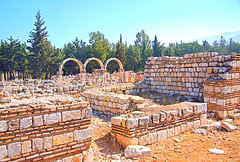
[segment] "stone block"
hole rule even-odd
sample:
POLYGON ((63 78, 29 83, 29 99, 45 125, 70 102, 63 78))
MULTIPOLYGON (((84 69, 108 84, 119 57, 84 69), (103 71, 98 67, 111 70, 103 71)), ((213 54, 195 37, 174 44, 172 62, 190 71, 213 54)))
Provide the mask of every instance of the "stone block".
POLYGON ((91 118, 92 116, 92 108, 89 107, 83 110, 82 111, 82 118, 91 118))
POLYGON ((8 127, 7 125, 7 121, 3 120, 1 121, 0 122, 0 132, 4 132, 7 131, 8 127))
POLYGON ((22 118, 20 121, 20 129, 24 129, 28 128, 32 126, 32 117, 25 117, 27 118, 22 118))
POLYGON ((142 146, 149 144, 150 142, 149 134, 148 134, 141 136, 138 140, 138 144, 140 145, 144 145, 142 146))
POLYGON ((160 119, 159 121, 160 117, 160 114, 154 114, 153 113, 152 118, 154 124, 159 123, 160 119))
POLYGON ((171 137, 175 135, 174 132, 174 127, 172 128, 167 129, 167 137, 171 137))
POLYGON ((228 131, 229 132, 235 131, 236 129, 236 127, 229 123, 225 122, 224 121, 221 125, 221 127, 228 131))
POLYGON ((76 141, 83 141, 87 139, 92 137, 92 128, 86 128, 88 129, 76 130, 74 131, 73 136, 73 140, 76 141))
POLYGON ((166 113, 165 112, 161 112, 160 115, 160 121, 163 122, 166 120, 166 113))
POLYGON ((126 120, 127 119, 120 116, 115 116, 117 117, 112 117, 111 120, 111 124, 114 125, 122 126, 122 120, 126 120))
POLYGON ((139 121, 138 119, 139 123, 139 126, 147 126, 149 122, 149 116, 145 116, 143 117, 139 117, 139 121))
POLYGON ((8 122, 8 127, 11 132, 11 130, 15 130, 19 129, 19 124, 20 126, 19 120, 20 119, 16 118, 11 120, 8 122))
POLYGON ((193 107, 187 107, 189 108, 184 108, 182 109, 183 115, 183 117, 185 117, 189 116, 193 114, 193 107))
POLYGON ((220 119, 224 119, 227 118, 228 114, 227 111, 217 111, 217 115, 220 119))
POLYGON ((200 117, 200 124, 202 125, 207 124, 207 114, 201 114, 200 117))
POLYGON ((162 130, 157 132, 158 136, 158 141, 162 140, 167 138, 167 130, 162 130))
POLYGON ((181 133, 181 129, 180 126, 178 126, 174 128, 174 130, 175 136, 179 135, 181 133))
POLYGON ((172 116, 170 111, 167 111, 165 112, 166 116, 166 121, 169 122, 172 120, 172 116))
POLYGON ((183 133, 186 131, 187 131, 187 124, 182 124, 180 127, 180 132, 183 133))
POLYGON ((126 121, 126 127, 129 128, 133 128, 137 126, 138 126, 138 118, 128 118, 126 121))
POLYGON ((132 102, 138 104, 143 104, 146 100, 144 98, 137 96, 130 96, 130 100, 134 101, 132 102))
POLYGON ((8 146, 8 157, 12 158, 13 157, 20 155, 21 151, 21 143, 20 142, 16 142, 14 143, 10 143, 8 146))
POLYGON ((35 127, 43 125, 43 116, 41 115, 37 116, 34 116, 33 119, 33 126, 35 127))
POLYGON ((63 111, 62 114, 62 118, 63 122, 68 121, 79 119, 81 119, 81 110, 72 110, 70 111, 63 111))
POLYGON ((4 158, 7 154, 7 152, 6 145, 2 145, 1 147, 0 145, 0 160, 4 158))
POLYGON ((129 98, 124 96, 119 96, 119 102, 120 104, 124 104, 129 103, 129 98))
POLYGON ((187 125, 187 130, 191 130, 192 129, 194 125, 193 126, 193 122, 189 122, 185 125, 187 125))
POLYGON ((197 121, 193 121, 193 128, 195 129, 200 127, 201 125, 201 124, 200 120, 195 120, 197 121))
POLYGON ((35 151, 42 150, 43 148, 43 142, 42 138, 36 138, 32 140, 32 150, 35 151))
POLYGON ((43 142, 43 147, 44 149, 48 149, 52 148, 52 143, 53 139, 52 141, 52 136, 48 137, 44 137, 43 142))
POLYGON ((72 156, 68 157, 62 159, 61 162, 82 162, 83 161, 83 157, 82 153, 72 156))
POLYGON ((70 133, 67 133, 56 135, 52 137, 52 145, 54 146, 63 144, 72 142, 73 140, 73 132, 68 132, 70 133))
POLYGON ((139 138, 132 137, 134 138, 124 136, 119 134, 116 134, 116 139, 119 144, 125 148, 130 145, 137 145, 139 140, 137 139, 139 138))
POLYGON ((58 113, 46 114, 43 116, 44 120, 44 124, 47 125, 53 124, 61 122, 61 113, 60 112, 56 112, 58 113))
POLYGON ((130 158, 138 158, 142 156, 146 156, 151 155, 151 151, 148 147, 136 145, 131 145, 129 146, 124 150, 124 154, 127 159, 130 158))
POLYGON ((149 144, 153 144, 158 142, 158 136, 157 132, 153 132, 155 133, 150 133, 149 136, 149 144))
POLYGON ((22 153, 27 153, 32 151, 32 145, 31 141, 23 141, 22 144, 22 153))

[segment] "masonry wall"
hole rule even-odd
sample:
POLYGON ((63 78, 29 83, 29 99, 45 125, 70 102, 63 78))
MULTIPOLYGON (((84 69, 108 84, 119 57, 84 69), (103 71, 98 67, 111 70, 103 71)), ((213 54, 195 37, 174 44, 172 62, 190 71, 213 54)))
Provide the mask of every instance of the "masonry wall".
POLYGON ((89 126, 91 122, 92 110, 89 106, 89 103, 85 101, 67 102, 61 100, 56 104, 36 104, 32 103, 28 104, 23 102, 20 104, 0 105, 0 161, 8 161, 12 160, 25 161, 37 161, 41 160, 46 161, 52 161, 77 154, 81 153, 83 150, 87 150, 90 146, 92 134, 92 130, 89 126))
POLYGON ((240 77, 239 73, 240 63, 240 54, 233 53, 230 55, 223 56, 219 56, 217 52, 203 52, 205 53, 186 54, 182 57, 170 57, 166 56, 162 57, 149 57, 146 63, 145 70, 145 82, 148 87, 149 85, 149 90, 152 91, 174 95, 182 95, 194 101, 202 101, 206 102, 210 104, 210 109, 215 109, 228 110, 233 109, 239 107, 239 81, 240 77))

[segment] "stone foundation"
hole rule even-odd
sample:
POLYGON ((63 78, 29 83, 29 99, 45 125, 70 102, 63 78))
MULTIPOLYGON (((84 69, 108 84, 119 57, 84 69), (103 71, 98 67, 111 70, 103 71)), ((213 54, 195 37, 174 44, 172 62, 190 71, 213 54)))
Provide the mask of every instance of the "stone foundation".
POLYGON ((9 161, 13 160, 22 161, 37 161, 41 160, 46 161, 52 161, 77 154, 89 148, 91 142, 92 130, 89 126, 91 122, 92 110, 89 106, 89 103, 85 101, 75 101, 72 97, 66 96, 61 96, 56 96, 41 97, 34 99, 28 99, 16 101, 6 104, 1 104, 0 109, 0 161, 9 161))

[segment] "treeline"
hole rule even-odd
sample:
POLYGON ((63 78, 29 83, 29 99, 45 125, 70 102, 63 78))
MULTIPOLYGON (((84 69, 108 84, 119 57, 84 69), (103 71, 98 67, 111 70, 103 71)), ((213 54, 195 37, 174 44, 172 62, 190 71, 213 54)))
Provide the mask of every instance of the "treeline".
MULTIPOLYGON (((59 64, 66 58, 75 58, 82 61, 84 63, 88 58, 93 57, 99 58, 103 63, 109 58, 116 57, 122 61, 125 70, 139 71, 144 70, 145 63, 148 57, 152 56, 156 57, 165 56, 175 56, 180 57, 187 53, 208 52, 217 52, 221 55, 229 54, 233 52, 240 53, 240 44, 230 39, 229 42, 222 37, 214 42, 212 45, 205 40, 200 45, 197 41, 189 43, 171 43, 167 46, 158 41, 157 35, 152 42, 144 30, 141 31, 136 34, 136 39, 133 45, 127 45, 127 42, 124 43, 121 34, 118 43, 110 43, 100 31, 89 33, 89 43, 83 41, 76 37, 76 39, 69 43, 65 44, 63 48, 57 48, 51 44, 51 43, 48 39, 48 33, 44 24, 45 23, 39 11, 36 15, 36 21, 34 24, 35 28, 30 33, 29 38, 26 43, 21 43, 18 39, 14 39, 11 37, 7 40, 1 40, 0 53, 0 71, 5 80, 11 80, 17 78, 23 79, 28 78, 36 78, 47 79, 56 74, 59 64)), ((65 64, 63 69, 64 75, 75 74, 79 73, 79 68, 75 62, 70 61, 65 64)), ((113 61, 108 64, 108 71, 112 72, 117 71, 119 68, 116 62, 113 61)), ((92 69, 100 67, 95 61, 88 63, 87 71, 92 73, 92 69)))

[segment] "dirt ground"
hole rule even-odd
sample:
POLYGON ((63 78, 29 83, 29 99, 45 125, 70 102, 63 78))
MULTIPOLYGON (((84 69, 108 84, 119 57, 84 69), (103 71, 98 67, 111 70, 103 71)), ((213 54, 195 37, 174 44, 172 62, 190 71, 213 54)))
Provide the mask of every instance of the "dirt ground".
POLYGON ((123 161, 240 161, 240 120, 234 122, 233 125, 237 126, 237 130, 233 132, 217 131, 209 133, 207 136, 196 135, 190 131, 184 133, 177 136, 166 139, 152 145, 148 145, 146 146, 152 150, 151 156, 143 157, 136 159, 125 159, 124 154, 124 149, 115 142, 110 133, 111 129, 110 121, 103 120, 97 117, 93 117, 92 122, 93 134, 93 138, 92 143, 90 147, 93 151, 94 157, 94 161, 117 161, 116 156, 123 161), (208 150, 211 148, 218 148, 224 151, 224 155, 217 155, 209 153, 208 150), (176 142, 176 138, 180 140, 180 142, 176 142))

